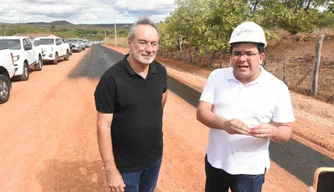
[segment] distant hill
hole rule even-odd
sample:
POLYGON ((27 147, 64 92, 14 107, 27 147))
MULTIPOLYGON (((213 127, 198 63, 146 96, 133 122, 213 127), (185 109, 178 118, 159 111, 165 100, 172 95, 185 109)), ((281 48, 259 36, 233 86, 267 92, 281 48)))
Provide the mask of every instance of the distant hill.
POLYGON ((73 25, 73 24, 67 21, 56 21, 49 23, 52 25, 58 26, 69 25, 73 25))
MULTIPOLYGON (((114 36, 114 24, 75 24, 68 22, 64 20, 58 20, 60 21, 46 22, 39 22, 17 23, 0 23, 0 24, 4 26, 0 32, 4 35, 9 35, 7 36, 16 35, 35 37, 42 36, 47 36, 52 34, 61 37, 68 38, 73 37, 77 37, 84 38, 92 40, 101 40, 105 38, 110 38, 107 36, 114 36)), ((131 26, 132 26, 132 23, 116 23, 117 37, 123 37, 127 36, 131 26)))
MULTIPOLYGON (((132 25, 132 23, 123 24, 117 23, 116 26, 117 28, 122 29, 130 29, 130 28, 132 25)), ((114 24, 93 24, 89 25, 87 24, 89 26, 95 26, 105 28, 109 28, 109 29, 114 27, 114 24)), ((86 25, 86 24, 81 24, 81 26, 86 25)))
MULTIPOLYGON (((133 23, 129 23, 125 24, 116 23, 116 26, 122 28, 130 28, 131 27, 133 23)), ((114 27, 114 24, 96 24, 96 26, 106 27, 110 28, 108 27, 114 27)))
MULTIPOLYGON (((45 27, 49 27, 53 26, 60 27, 75 27, 94 28, 102 28, 107 29, 114 28, 114 24, 73 24, 67 21, 61 20, 62 21, 44 22, 29 22, 24 24, 31 25, 35 25, 45 27)), ((116 26, 119 29, 130 29, 130 28, 132 25, 132 23, 117 23, 116 26)))
POLYGON ((29 25, 29 24, 34 25, 49 25, 53 26, 51 25, 56 26, 64 26, 75 25, 67 21, 62 20, 64 21, 55 21, 47 23, 48 22, 33 22, 25 23, 29 25))

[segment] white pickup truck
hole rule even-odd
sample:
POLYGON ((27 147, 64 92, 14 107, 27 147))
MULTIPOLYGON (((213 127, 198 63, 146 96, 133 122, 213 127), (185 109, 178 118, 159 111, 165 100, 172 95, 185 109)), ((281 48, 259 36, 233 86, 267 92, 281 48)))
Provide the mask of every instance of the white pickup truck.
POLYGON ((55 64, 57 64, 59 59, 60 58, 64 58, 64 60, 69 60, 70 54, 70 48, 69 43, 64 43, 62 39, 59 37, 53 36, 50 36, 46 37, 38 37, 33 40, 35 45, 39 47, 44 51, 42 55, 43 60, 46 61, 51 61, 55 64))
POLYGON ((2 49, 1 42, 0 45, 0 59, 1 57, 0 64, 0 104, 4 103, 8 101, 10 94, 11 86, 11 79, 14 75, 15 70, 14 65, 13 56, 9 49, 2 49))
POLYGON ((0 39, 0 43, 1 43, 3 47, 7 47, 13 53, 14 59, 15 73, 14 77, 24 81, 29 79, 29 71, 30 67, 35 66, 35 70, 40 71, 42 70, 42 64, 43 66, 42 57, 42 53, 41 49, 35 47, 29 37, 23 36, 1 36, 0 39))

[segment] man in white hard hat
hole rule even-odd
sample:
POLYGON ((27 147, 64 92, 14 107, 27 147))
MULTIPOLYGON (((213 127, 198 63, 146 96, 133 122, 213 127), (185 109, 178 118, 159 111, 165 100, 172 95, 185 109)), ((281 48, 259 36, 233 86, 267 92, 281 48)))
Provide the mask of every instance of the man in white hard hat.
POLYGON ((267 44, 264 32, 260 26, 253 22, 244 22, 235 28, 232 34, 229 42, 231 53, 231 67, 222 69, 216 69, 211 73, 203 90, 197 110, 197 119, 210 128, 209 137, 206 153, 205 163, 206 179, 205 192, 221 192, 230 190, 233 192, 257 192, 261 191, 265 173, 269 169, 270 163, 268 148, 271 140, 278 143, 286 142, 290 139, 292 132, 291 122, 295 121, 289 91, 287 87, 284 83, 261 67, 265 57, 264 49, 267 44))

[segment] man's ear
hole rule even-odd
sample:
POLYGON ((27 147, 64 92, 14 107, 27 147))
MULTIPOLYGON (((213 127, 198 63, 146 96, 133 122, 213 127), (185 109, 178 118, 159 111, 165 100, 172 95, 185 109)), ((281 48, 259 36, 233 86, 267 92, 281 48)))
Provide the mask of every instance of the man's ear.
POLYGON ((265 60, 265 54, 263 53, 261 53, 260 57, 261 59, 260 64, 263 68, 264 66, 266 61, 265 60))
POLYGON ((265 60, 265 53, 261 53, 260 55, 262 62, 265 60))

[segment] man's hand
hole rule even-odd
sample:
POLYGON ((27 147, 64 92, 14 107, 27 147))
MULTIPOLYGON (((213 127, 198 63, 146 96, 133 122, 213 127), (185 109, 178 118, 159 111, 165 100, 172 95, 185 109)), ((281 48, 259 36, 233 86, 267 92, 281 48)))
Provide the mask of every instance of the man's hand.
POLYGON ((269 124, 261 124, 257 126, 254 126, 256 127, 250 129, 249 135, 253 136, 253 137, 265 139, 269 139, 275 136, 277 132, 277 127, 273 126, 269 124))
POLYGON ((240 120, 238 119, 231 119, 233 120, 226 121, 224 126, 224 130, 230 134, 238 134, 249 135, 250 130, 246 124, 240 120))
POLYGON ((117 169, 112 169, 114 170, 106 170, 106 177, 109 190, 109 192, 124 192, 125 190, 124 188, 125 186, 124 182, 120 173, 117 169))

